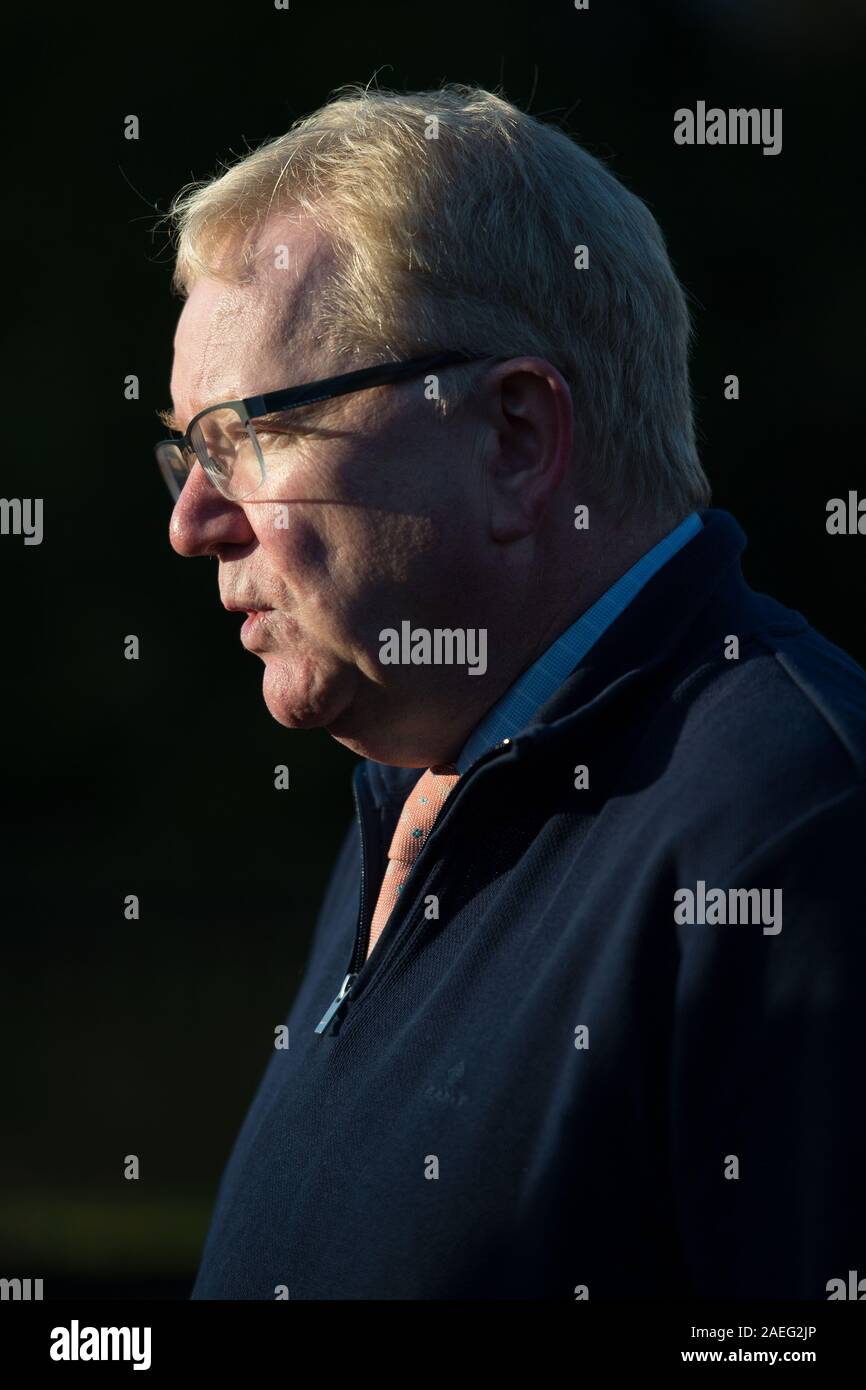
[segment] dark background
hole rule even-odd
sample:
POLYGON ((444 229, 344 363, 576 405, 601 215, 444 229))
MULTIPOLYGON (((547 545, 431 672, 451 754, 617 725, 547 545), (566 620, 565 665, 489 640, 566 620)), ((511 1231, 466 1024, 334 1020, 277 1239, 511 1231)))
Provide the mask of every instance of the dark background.
POLYGON ((5 149, 6 497, 43 496, 46 532, 41 547, 0 536, 5 602, 2 1046, 0 1276, 44 1277, 47 1293, 187 1296, 219 1175, 296 988, 329 866, 350 815, 351 755, 322 733, 290 734, 273 721, 260 698, 261 664, 238 644, 237 621, 218 606, 216 566, 181 561, 168 546, 169 497, 151 459, 158 407, 167 406, 172 337, 181 303, 170 295, 171 251, 155 222, 179 187, 284 130, 347 81, 413 90, 459 80, 496 88, 531 112, 558 120, 652 206, 693 303, 697 338, 692 366, 703 453, 717 505, 732 510, 749 536, 745 573, 866 663, 863 609, 864 538, 826 535, 826 500, 866 486, 859 426, 862 407, 862 9, 852 3, 746 0, 596 0, 582 13, 568 0, 509 4, 326 4, 293 0, 285 13, 262 0, 239 5, 116 7, 100 21, 57 6, 8 34, 7 63, 21 81, 5 149), (672 113, 701 99, 718 106, 783 107, 783 153, 765 157, 759 147, 676 147, 672 113), (291 767, 291 791, 273 790, 275 764, 291 767), (723 376, 740 376, 741 400, 723 400, 723 376), (123 1179, 124 1155, 140 1156, 140 1181, 123 1179), (123 139, 125 115, 140 116, 141 140, 123 139), (124 920, 126 894, 140 895, 141 920, 124 920), (123 638, 139 635, 141 660, 124 660, 123 638), (126 374, 140 376, 141 400, 124 400, 126 374))

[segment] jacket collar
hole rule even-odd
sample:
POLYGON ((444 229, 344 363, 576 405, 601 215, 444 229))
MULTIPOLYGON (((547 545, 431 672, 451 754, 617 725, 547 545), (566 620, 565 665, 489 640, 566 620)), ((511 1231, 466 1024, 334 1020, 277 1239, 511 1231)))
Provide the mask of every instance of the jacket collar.
MULTIPOLYGON (((563 733, 588 706, 668 665, 685 666, 703 651, 721 656, 725 634, 733 632, 742 640, 772 618, 783 616, 803 626, 803 618, 749 590, 742 575, 740 558, 747 545, 746 535, 730 512, 709 508, 701 513, 704 528, 657 572, 598 641, 568 679, 540 709, 529 727, 513 741, 515 749, 550 739, 554 728, 563 733), (707 609, 706 621, 697 626, 696 619, 707 609)), ((383 811, 403 802, 423 770, 362 760, 355 774, 364 778, 378 808, 383 811)))
POLYGON ((659 570, 600 639, 557 692, 539 710, 531 723, 549 725, 587 705, 618 680, 632 672, 647 672, 667 663, 678 650, 711 643, 717 634, 702 627, 697 634, 693 632, 696 619, 719 590, 725 590, 729 598, 739 598, 738 608, 743 608, 751 594, 741 573, 740 558, 747 545, 746 535, 731 514, 719 509, 708 509, 700 513, 704 528, 659 570))

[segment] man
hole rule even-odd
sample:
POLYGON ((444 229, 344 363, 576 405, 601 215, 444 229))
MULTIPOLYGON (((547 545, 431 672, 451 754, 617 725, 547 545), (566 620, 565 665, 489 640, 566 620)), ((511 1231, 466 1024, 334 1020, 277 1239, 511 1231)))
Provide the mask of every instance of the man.
POLYGON ((241 641, 262 660, 265 703, 287 729, 322 727, 361 756, 354 778, 357 818, 341 850, 288 1025, 292 1046, 275 1050, 223 1177, 193 1296, 232 1299, 563 1298, 718 1296, 826 1298, 829 1281, 866 1266, 862 1097, 864 936, 860 874, 866 794, 866 674, 793 612, 747 588, 739 567, 745 536, 730 514, 713 509, 694 443, 687 365, 688 309, 647 208, 572 140, 481 89, 453 88, 409 96, 354 90, 176 202, 179 286, 187 296, 175 341, 170 424, 187 434, 157 451, 175 501, 169 534, 179 554, 217 558, 221 602, 247 614, 241 641))

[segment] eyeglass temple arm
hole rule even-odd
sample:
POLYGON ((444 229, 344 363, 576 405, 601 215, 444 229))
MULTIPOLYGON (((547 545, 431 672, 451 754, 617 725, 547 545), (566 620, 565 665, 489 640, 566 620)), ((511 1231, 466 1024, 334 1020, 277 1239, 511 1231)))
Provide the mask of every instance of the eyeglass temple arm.
POLYGON ((434 367, 482 360, 488 354, 475 354, 460 350, 454 350, 399 363, 387 363, 343 374, 301 387, 245 398, 244 403, 250 415, 254 417, 280 408, 311 403, 380 384, 385 384, 421 374, 434 367))

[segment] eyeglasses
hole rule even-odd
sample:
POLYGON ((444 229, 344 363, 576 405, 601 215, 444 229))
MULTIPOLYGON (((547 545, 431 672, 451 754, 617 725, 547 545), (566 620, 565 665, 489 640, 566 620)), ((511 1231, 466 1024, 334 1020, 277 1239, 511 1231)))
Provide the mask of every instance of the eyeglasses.
POLYGON ((435 368, 490 359, 484 354, 474 354, 460 350, 448 350, 433 355, 363 369, 287 389, 218 404, 206 408, 192 418, 183 437, 160 441, 155 447, 156 459, 172 498, 176 501, 195 462, 200 462, 207 476, 223 496, 233 501, 245 500, 260 487, 266 476, 265 459, 255 427, 255 421, 264 416, 382 385, 391 384, 422 375, 435 368))

